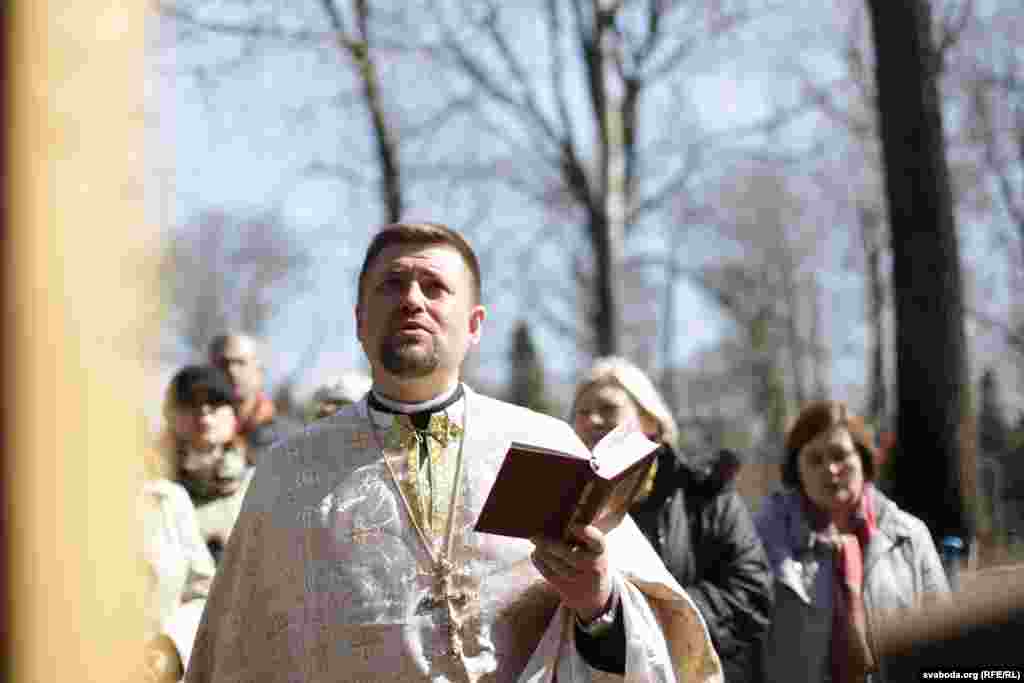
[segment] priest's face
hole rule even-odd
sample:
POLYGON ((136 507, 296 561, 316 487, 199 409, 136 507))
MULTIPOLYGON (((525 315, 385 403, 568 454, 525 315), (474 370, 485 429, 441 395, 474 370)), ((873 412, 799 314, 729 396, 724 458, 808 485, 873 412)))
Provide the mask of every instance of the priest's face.
POLYGON ((421 390, 441 392, 458 378, 459 369, 468 350, 479 341, 485 311, 476 301, 472 276, 458 251, 448 245, 419 245, 397 244, 385 248, 374 260, 366 275, 362 298, 356 309, 358 336, 373 368, 374 379, 379 388, 401 400, 426 400, 430 395, 408 395, 410 379, 421 390))

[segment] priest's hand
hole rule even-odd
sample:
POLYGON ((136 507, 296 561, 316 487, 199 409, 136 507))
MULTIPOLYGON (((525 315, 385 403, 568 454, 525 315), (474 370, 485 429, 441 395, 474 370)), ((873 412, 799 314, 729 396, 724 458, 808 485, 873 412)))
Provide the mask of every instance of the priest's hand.
POLYGON ((184 675, 184 667, 174 642, 167 636, 162 634, 155 637, 146 647, 145 659, 146 671, 145 679, 147 683, 173 683, 179 681, 184 675))
POLYGON ((534 565, 543 577, 557 590, 566 606, 576 611, 580 619, 585 623, 593 620, 604 612, 612 594, 612 579, 606 551, 605 535, 595 526, 577 527, 569 529, 573 540, 567 541, 536 537, 531 540, 536 546, 531 558, 534 565))

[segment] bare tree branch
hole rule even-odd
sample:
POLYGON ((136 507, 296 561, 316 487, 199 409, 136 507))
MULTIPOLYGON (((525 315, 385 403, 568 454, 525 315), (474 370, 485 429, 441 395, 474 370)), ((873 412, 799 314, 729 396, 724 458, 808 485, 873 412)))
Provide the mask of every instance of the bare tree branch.
MULTIPOLYGON (((985 161, 996 182, 1005 209, 1016 225, 1022 241, 1024 241, 1024 197, 1019 197, 1011 178, 1012 172, 1002 160, 999 149, 999 138, 991 109, 989 98, 992 96, 982 81, 982 88, 976 88, 973 97, 974 111, 979 129, 985 161)), ((1024 127, 1020 133, 1020 161, 1024 164, 1024 127)), ((988 85, 992 86, 992 81, 988 79, 988 85)))
MULTIPOLYGON (((466 50, 447 25, 441 27, 444 35, 442 43, 444 50, 454 55, 457 64, 476 84, 494 100, 521 114, 525 120, 532 122, 543 136, 551 141, 558 141, 558 136, 528 93, 523 102, 511 92, 501 87, 497 76, 466 50)), ((429 50, 439 57, 443 57, 445 53, 436 49, 429 50)), ((522 82, 523 88, 528 88, 528 84, 522 82)), ((488 27, 489 32, 493 31, 493 27, 488 27)))
POLYGON ((552 82, 552 89, 558 114, 564 137, 568 140, 570 148, 575 146, 573 131, 566 94, 565 75, 565 61, 561 51, 557 47, 562 42, 563 30, 559 9, 561 4, 558 0, 548 0, 547 9, 548 42, 553 47, 549 70, 549 75, 552 82))
POLYGON ((493 2, 488 5, 489 11, 484 21, 484 25, 491 40, 497 49, 511 75, 522 91, 525 104, 527 110, 549 139, 556 140, 561 137, 543 113, 538 103, 534 87, 525 69, 511 48, 507 39, 498 27, 498 8, 493 2))
POLYGON ((1000 333, 1008 345, 1019 354, 1024 355, 1024 330, 1020 329, 1015 329, 1005 321, 997 319, 983 312, 973 309, 967 309, 966 313, 977 322, 1000 333))
POLYGON ((334 33, 308 30, 291 30, 276 26, 208 20, 199 18, 194 14, 171 2, 164 0, 154 0, 154 5, 158 13, 188 26, 212 33, 245 38, 254 38, 304 44, 329 44, 335 40, 334 33))
POLYGON ((369 185, 370 179, 355 169, 349 167, 342 163, 327 163, 319 160, 311 162, 304 167, 303 171, 303 175, 309 177, 329 177, 337 179, 356 186, 365 185, 369 185))
POLYGON ((817 85, 808 71, 800 68, 801 87, 811 104, 819 110, 833 122, 840 125, 858 140, 864 140, 875 134, 874 124, 873 120, 864 121, 851 114, 850 110, 836 104, 834 94, 844 83, 844 79, 838 79, 823 85, 817 85))
POLYGON ((700 157, 697 150, 696 145, 691 145, 686 148, 683 166, 676 174, 646 196, 637 202, 629 219, 631 223, 635 223, 643 216, 662 207, 667 199, 683 191, 691 181, 695 173, 700 166, 700 157))
POLYGON ((946 54, 956 46, 974 18, 974 0, 958 0, 946 4, 946 10, 940 18, 936 40, 935 57, 937 62, 936 69, 940 71, 943 69, 946 54))
POLYGON ((257 335, 261 334, 289 297, 307 287, 306 274, 309 264, 309 254, 285 228, 276 214, 269 214, 252 217, 234 216, 217 211, 206 211, 173 232, 162 267, 162 280, 168 286, 169 332, 187 348, 194 351, 201 351, 214 335, 230 328, 238 328, 257 335))

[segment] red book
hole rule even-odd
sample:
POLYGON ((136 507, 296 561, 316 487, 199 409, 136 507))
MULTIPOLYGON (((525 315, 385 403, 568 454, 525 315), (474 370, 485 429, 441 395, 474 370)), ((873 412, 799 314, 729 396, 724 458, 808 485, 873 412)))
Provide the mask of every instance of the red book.
POLYGON ((569 526, 593 524, 606 533, 618 525, 637 496, 660 446, 636 430, 620 426, 606 435, 587 457, 520 442, 513 442, 507 452, 474 528, 479 532, 524 538, 543 535, 552 538, 566 538, 569 526))

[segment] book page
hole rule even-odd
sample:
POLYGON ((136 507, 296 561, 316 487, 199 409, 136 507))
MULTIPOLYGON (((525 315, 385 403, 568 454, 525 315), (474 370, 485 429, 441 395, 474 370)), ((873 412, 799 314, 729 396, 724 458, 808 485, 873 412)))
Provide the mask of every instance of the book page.
POLYGON ((659 444, 649 440, 636 426, 620 425, 604 436, 594 448, 593 452, 596 463, 596 473, 604 479, 612 479, 638 461, 658 448, 659 444))
POLYGON ((637 466, 621 480, 617 482, 609 497, 597 512, 592 523, 605 533, 618 526, 634 499, 638 489, 642 484, 650 468, 649 466, 637 466))

